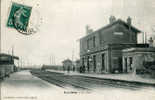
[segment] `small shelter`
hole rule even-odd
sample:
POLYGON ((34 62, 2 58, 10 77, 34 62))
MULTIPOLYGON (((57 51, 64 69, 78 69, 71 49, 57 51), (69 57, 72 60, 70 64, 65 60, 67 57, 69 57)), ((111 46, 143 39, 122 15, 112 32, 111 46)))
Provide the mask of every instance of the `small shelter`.
POLYGON ((68 59, 67 59, 62 62, 63 64, 63 68, 64 72, 65 70, 69 71, 72 70, 72 66, 73 66, 72 60, 68 59))
MULTIPOLYGON (((15 60, 19 60, 19 57, 7 54, 3 53, 0 53, 0 70, 4 70, 4 71, 9 73, 12 72, 17 71, 17 67, 15 65, 15 60)), ((1 73, 1 72, 0 71, 0 73, 1 73)))
POLYGON ((155 60, 155 48, 130 48, 122 50, 123 54, 122 56, 123 62, 123 72, 126 73, 126 72, 129 73, 134 73, 134 74, 138 73, 142 71, 146 71, 147 70, 144 64, 146 62, 154 62, 155 60))

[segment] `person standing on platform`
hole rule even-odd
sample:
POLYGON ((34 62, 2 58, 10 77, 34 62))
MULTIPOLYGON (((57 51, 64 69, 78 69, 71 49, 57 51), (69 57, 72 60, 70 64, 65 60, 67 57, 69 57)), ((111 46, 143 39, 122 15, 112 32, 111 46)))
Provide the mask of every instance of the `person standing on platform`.
POLYGON ((67 67, 67 71, 69 74, 70 70, 70 66, 67 67))

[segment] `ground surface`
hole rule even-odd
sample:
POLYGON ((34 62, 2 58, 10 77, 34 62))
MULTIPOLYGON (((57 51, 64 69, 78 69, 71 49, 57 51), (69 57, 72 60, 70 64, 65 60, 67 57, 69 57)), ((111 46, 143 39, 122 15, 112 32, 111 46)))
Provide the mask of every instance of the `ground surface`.
POLYGON ((11 75, 10 78, 6 78, 1 84, 2 98, 2 100, 83 100, 87 99, 92 100, 139 100, 155 100, 155 89, 152 87, 139 86, 137 87, 134 86, 135 89, 130 88, 130 86, 126 88, 125 88, 121 86, 111 86, 107 84, 103 84, 105 81, 104 82, 99 80, 86 78, 82 78, 78 76, 72 77, 74 76, 60 74, 54 73, 43 73, 37 74, 33 73, 33 75, 28 71, 20 71, 22 72, 18 72, 11 75), (44 81, 47 78, 53 81, 50 82, 44 81), (42 77, 44 78, 42 80, 41 76, 42 77), (78 87, 81 86, 82 84, 82 87, 78 87))

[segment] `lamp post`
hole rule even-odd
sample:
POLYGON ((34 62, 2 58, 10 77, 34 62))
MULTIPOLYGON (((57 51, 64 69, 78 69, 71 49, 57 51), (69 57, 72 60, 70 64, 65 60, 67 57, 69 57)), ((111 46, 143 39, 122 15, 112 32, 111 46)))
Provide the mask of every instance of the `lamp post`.
POLYGON ((89 62, 92 62, 92 57, 89 57, 89 62))
MULTIPOLYGON (((2 37, 1 32, 1 17, 2 19, 1 14, 1 2, 2 4, 1 0, 0 1, 0 55, 2 51, 1 48, 2 50, 1 46, 2 48, 2 43, 1 40, 2 42, 1 37, 2 37)), ((2 99, 1 93, 2 95, 1 85, 2 87, 1 80, 0 83, 0 100, 2 99)), ((0 60, 1 60, 1 59, 0 58, 0 60)))
MULTIPOLYGON (((87 59, 89 59, 86 61, 88 61, 87 65, 88 71, 89 72, 92 60, 92 57, 89 55, 87 59)), ((88 55, 90 52, 89 48, 87 51, 88 55)))
MULTIPOLYGON (((1 45, 2 47, 1 43, 2 45, 1 38, 1 17, 2 19, 1 14, 1 2, 2 4, 1 0, 0 1, 0 55, 1 53, 1 45)), ((1 88, 2 84, 1 86, 1 80, 0 83, 0 100, 2 99, 1 93, 2 94, 1 88)), ((0 60, 1 60, 1 59, 0 58, 0 60)))
POLYGON ((2 42, 1 35, 2 37, 1 32, 1 17, 2 19, 1 14, 1 2, 2 4, 1 0, 0 1, 0 54, 2 52, 1 48, 2 50, 1 46, 2 48, 2 42))

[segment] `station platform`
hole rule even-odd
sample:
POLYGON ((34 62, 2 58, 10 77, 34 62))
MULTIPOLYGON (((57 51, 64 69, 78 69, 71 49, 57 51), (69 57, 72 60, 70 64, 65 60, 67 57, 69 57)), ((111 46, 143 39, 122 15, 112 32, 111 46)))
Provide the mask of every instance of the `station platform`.
POLYGON ((39 78, 32 75, 29 70, 24 70, 26 71, 22 71, 11 74, 9 78, 5 78, 1 83, 1 100, 49 100, 49 99, 45 97, 49 97, 52 95, 50 94, 54 94, 52 96, 55 94, 59 94, 57 92, 63 93, 63 92, 62 88, 58 87, 43 80, 42 80, 39 78))
MULTIPOLYGON (((155 96, 155 90, 154 88, 150 88, 144 89, 137 91, 128 90, 120 89, 113 89, 109 88, 98 92, 93 93, 85 92, 79 92, 77 93, 79 94, 71 94, 71 92, 76 92, 78 91, 74 90, 63 90, 63 89, 38 78, 32 75, 29 70, 24 70, 26 71, 22 71, 11 74, 9 78, 6 78, 1 84, 1 100, 63 100, 84 100, 87 98, 90 100, 97 100, 97 98, 100 99, 102 98, 104 100, 140 100, 154 100, 155 96), (129 98, 129 96, 131 97, 133 98, 129 98)), ((85 75, 91 77, 99 77, 103 78, 103 75, 87 74, 82 74, 75 72, 71 72, 69 73, 61 71, 49 70, 52 72, 62 73, 68 75, 85 75)))
POLYGON ((70 71, 69 73, 66 71, 51 70, 46 70, 48 71, 62 73, 69 75, 78 75, 82 76, 91 77, 105 79, 115 80, 118 81, 116 80, 120 81, 124 81, 133 82, 146 84, 150 85, 148 84, 155 86, 155 78, 145 77, 139 75, 131 74, 102 74, 88 73, 89 72, 85 73, 74 72, 70 71))

